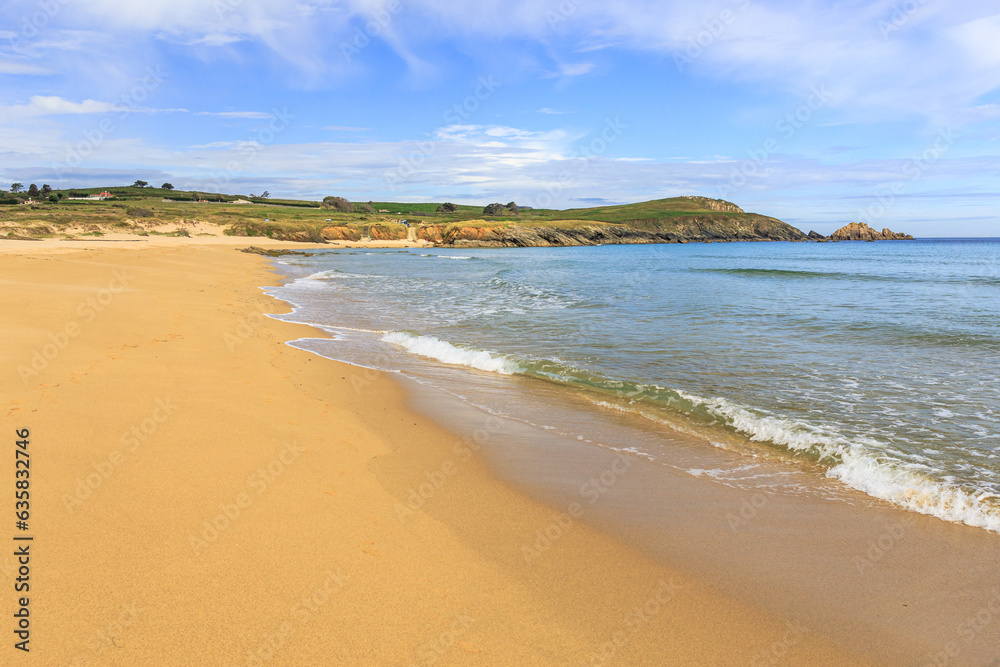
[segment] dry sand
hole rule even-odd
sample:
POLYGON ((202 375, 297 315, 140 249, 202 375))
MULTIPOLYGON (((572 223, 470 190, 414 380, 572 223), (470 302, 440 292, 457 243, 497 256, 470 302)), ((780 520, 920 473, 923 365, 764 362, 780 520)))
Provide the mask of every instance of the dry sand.
POLYGON ((279 280, 265 259, 235 251, 232 242, 206 244, 195 238, 128 243, 90 242, 84 250, 46 254, 77 242, 0 242, 3 430, 9 470, 3 477, 7 522, 0 538, 12 545, 15 429, 31 430, 31 653, 13 649, 13 547, 0 556, 6 641, 0 652, 3 664, 221 665, 602 664, 640 665, 866 664, 808 632, 719 591, 718 584, 673 570, 582 524, 565 531, 529 565, 522 551, 559 513, 498 480, 455 434, 408 410, 407 397, 391 377, 330 361, 284 345, 284 341, 319 333, 261 315, 288 310, 258 289, 279 280), (421 490, 434 512, 401 512, 414 490, 421 490))

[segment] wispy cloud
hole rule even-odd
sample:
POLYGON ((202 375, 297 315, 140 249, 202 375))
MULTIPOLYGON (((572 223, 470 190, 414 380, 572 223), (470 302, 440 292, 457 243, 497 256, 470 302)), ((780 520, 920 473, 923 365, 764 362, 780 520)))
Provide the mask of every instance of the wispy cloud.
POLYGON ((273 117, 272 113, 253 111, 223 111, 219 112, 203 111, 197 111, 193 115, 204 116, 212 116, 224 118, 249 119, 268 119, 273 117))
POLYGON ((594 68, 594 63, 565 63, 560 65, 559 70, 560 75, 569 77, 582 76, 591 72, 594 68))
POLYGON ((40 76, 49 76, 55 73, 54 70, 44 67, 21 62, 11 61, 0 61, 0 74, 40 76))
POLYGON ((328 131, 341 132, 364 132, 371 131, 372 128, 365 127, 347 126, 326 126, 321 129, 328 131))

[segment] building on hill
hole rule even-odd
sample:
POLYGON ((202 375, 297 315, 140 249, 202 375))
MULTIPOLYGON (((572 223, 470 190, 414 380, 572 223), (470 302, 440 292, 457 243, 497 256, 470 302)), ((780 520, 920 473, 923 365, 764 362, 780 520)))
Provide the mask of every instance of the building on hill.
POLYGON ((94 200, 105 200, 114 196, 108 191, 104 191, 98 194, 91 194, 87 196, 87 199, 94 200))

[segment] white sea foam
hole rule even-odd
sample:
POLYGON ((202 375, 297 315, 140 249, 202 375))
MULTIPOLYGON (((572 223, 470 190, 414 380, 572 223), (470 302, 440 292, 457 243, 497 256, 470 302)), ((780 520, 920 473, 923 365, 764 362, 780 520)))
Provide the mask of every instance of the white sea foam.
POLYGON ((910 510, 938 517, 942 519, 1000 532, 1000 519, 995 506, 985 501, 998 496, 987 492, 973 493, 932 477, 923 471, 931 472, 925 465, 894 460, 882 453, 887 449, 874 441, 851 441, 841 435, 796 421, 753 412, 721 398, 708 399, 679 392, 687 400, 701 405, 753 440, 771 442, 795 451, 812 453, 833 463, 827 474, 867 494, 893 503, 910 510))
POLYGON ((400 332, 391 332, 381 337, 382 341, 391 343, 402 347, 411 353, 435 359, 444 363, 467 366, 475 369, 509 375, 522 372, 523 368, 515 361, 503 355, 494 352, 457 346, 432 336, 417 336, 400 332))

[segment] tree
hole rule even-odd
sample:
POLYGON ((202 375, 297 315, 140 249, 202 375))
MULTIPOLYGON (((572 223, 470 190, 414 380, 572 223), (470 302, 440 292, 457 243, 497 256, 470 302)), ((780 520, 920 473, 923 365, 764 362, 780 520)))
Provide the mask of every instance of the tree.
POLYGON ((329 209, 333 208, 340 212, 351 213, 354 211, 354 205, 349 201, 343 198, 334 196, 329 196, 324 198, 322 204, 323 208, 329 209))
POLYGON ((515 202, 511 201, 506 205, 506 209, 511 211, 515 215, 519 215, 519 207, 515 202))
POLYGON ((371 214, 375 212, 374 206, 371 201, 367 203, 363 203, 357 206, 362 212, 371 214))
POLYGON ((457 207, 454 203, 447 202, 437 207, 436 212, 443 213, 454 213, 457 209, 457 207))
POLYGON ((494 203, 485 207, 483 211, 483 215, 494 216, 499 216, 503 214, 504 208, 502 204, 498 203, 494 203))
POLYGON ((30 198, 34 198, 39 196, 39 190, 36 184, 32 183, 29 187, 28 194, 30 198))
POLYGON ((47 194, 51 193, 52 189, 50 185, 46 184, 44 184, 41 189, 42 194, 47 194))
POLYGON ((48 196, 48 200, 53 203, 57 203, 58 202, 60 197, 55 194, 51 194, 48 196))
POLYGON ((136 180, 134 184, 134 188, 135 187, 143 188, 148 186, 148 182, 140 180, 136 180))
POLYGON ((269 191, 266 191, 266 190, 261 193, 260 198, 266 199, 270 197, 270 195, 269 191))
POLYGON ((16 182, 12 184, 10 189, 11 193, 16 193, 20 192, 23 188, 23 184, 21 183, 16 182))
POLYGON ((172 190, 175 188, 174 187, 171 183, 167 182, 162 184, 161 189, 168 190, 172 190))

